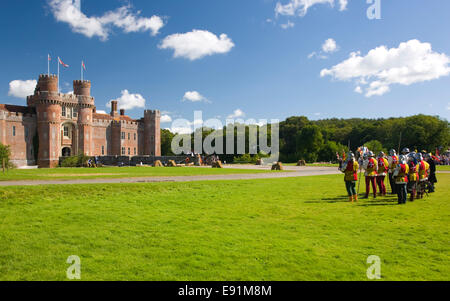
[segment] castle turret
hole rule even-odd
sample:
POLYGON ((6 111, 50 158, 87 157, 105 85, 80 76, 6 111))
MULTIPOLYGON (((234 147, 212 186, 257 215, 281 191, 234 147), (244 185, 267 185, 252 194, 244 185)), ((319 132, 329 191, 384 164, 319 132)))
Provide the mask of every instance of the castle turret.
POLYGON ((61 105, 61 98, 57 92, 58 77, 54 75, 40 75, 36 89, 34 99, 36 106, 37 115, 39 144, 38 161, 39 167, 55 167, 59 164, 60 148, 59 141, 60 141, 61 105))
POLYGON ((161 116, 160 111, 156 110, 155 111, 149 110, 145 110, 144 115, 144 154, 152 156, 161 156, 161 145, 160 140, 161 136, 160 131, 160 118, 161 116))
POLYGON ((74 93, 75 95, 84 96, 91 96, 90 92, 91 88, 91 82, 86 80, 80 81, 82 80, 74 80, 73 83, 73 87, 74 93))
POLYGON ((36 91, 43 92, 52 92, 57 93, 58 91, 58 78, 56 75, 52 75, 42 74, 39 77, 38 83, 36 87, 36 91))

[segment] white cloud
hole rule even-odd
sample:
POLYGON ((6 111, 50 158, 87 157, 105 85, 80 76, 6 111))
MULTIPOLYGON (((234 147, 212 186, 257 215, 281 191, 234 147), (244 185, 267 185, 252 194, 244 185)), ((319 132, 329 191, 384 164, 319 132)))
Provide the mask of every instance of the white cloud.
POLYGON ((103 110, 96 110, 96 113, 99 114, 107 114, 107 112, 103 110))
POLYGON ((234 110, 233 114, 230 115, 226 118, 230 119, 234 119, 238 118, 245 117, 245 113, 240 109, 235 109, 237 110, 234 110))
POLYGON ((153 16, 149 18, 139 16, 140 12, 135 13, 131 11, 130 5, 120 7, 114 11, 109 11, 100 17, 87 17, 81 10, 80 0, 49 0, 49 4, 52 12, 57 21, 69 24, 73 31, 84 35, 90 38, 97 36, 102 40, 107 40, 111 31, 112 26, 120 28, 126 33, 135 32, 150 32, 153 36, 159 33, 159 30, 165 25, 163 19, 158 16, 153 16))
POLYGON ((11 96, 19 98, 25 98, 28 96, 33 95, 37 84, 36 80, 14 80, 9 83, 9 90, 8 95, 11 96))
POLYGON ((447 105, 447 110, 450 110, 450 101, 447 105))
POLYGON ((206 98, 198 92, 196 91, 187 91, 184 95, 182 101, 199 102, 209 102, 207 98, 206 98))
POLYGON ((168 115, 162 115, 160 120, 162 124, 163 123, 167 123, 172 122, 172 118, 168 115))
MULTIPOLYGON (((129 110, 136 108, 145 108, 145 103, 146 101, 141 94, 130 94, 128 90, 124 90, 120 92, 122 94, 120 98, 116 99, 114 99, 118 101, 118 109, 122 109, 129 110)), ((111 106, 111 102, 112 101, 108 102, 107 107, 110 108, 111 106)))
POLYGON ((322 45, 322 50, 318 52, 315 51, 308 55, 308 59, 315 57, 319 59, 328 59, 328 56, 323 53, 331 53, 335 52, 339 50, 339 47, 334 39, 330 38, 329 37, 322 45))
POLYGON ((361 94, 363 93, 363 91, 361 87, 362 86, 357 86, 354 91, 355 92, 361 94))
POLYGON ((289 21, 285 24, 281 24, 281 26, 284 30, 285 29, 293 28, 295 25, 293 22, 289 21))
POLYGON ((179 57, 186 58, 192 61, 202 58, 209 55, 227 53, 235 46, 231 39, 226 34, 222 34, 218 37, 214 34, 205 30, 193 30, 193 31, 181 34, 180 33, 169 35, 163 40, 159 46, 162 49, 173 49, 175 58, 179 57))
POLYGON ((326 40, 322 46, 322 50, 327 53, 332 53, 337 51, 338 49, 338 48, 337 44, 335 40, 331 38, 330 38, 326 40))
POLYGON ((381 46, 374 49, 370 50, 366 56, 361 56, 361 52, 353 52, 348 59, 328 69, 321 70, 321 77, 330 76, 335 79, 343 81, 354 80, 357 84, 365 86, 365 96, 370 97, 376 95, 382 95, 390 91, 390 86, 394 84, 409 85, 416 83, 433 80, 450 74, 450 59, 446 54, 434 52, 430 43, 423 43, 418 40, 411 40, 400 44, 398 48, 393 48, 389 49, 385 46, 381 46))
POLYGON ((276 16, 283 15, 292 16, 297 15, 302 17, 307 14, 309 8, 317 4, 328 4, 334 7, 335 3, 339 2, 339 11, 343 11, 347 8, 348 0, 293 0, 289 0, 288 4, 281 4, 281 2, 277 2, 275 9, 276 16))

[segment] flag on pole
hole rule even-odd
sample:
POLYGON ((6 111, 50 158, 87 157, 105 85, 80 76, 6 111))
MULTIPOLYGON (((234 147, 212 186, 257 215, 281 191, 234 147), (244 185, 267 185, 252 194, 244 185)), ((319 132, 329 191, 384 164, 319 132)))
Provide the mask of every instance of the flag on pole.
POLYGON ((48 56, 48 61, 51 61, 51 57, 49 53, 48 56))
POLYGON ((60 64, 64 67, 67 68, 70 66, 66 64, 58 57, 59 63, 60 64))
POLYGON ((82 61, 82 67, 86 72, 86 67, 84 63, 84 61, 82 61))

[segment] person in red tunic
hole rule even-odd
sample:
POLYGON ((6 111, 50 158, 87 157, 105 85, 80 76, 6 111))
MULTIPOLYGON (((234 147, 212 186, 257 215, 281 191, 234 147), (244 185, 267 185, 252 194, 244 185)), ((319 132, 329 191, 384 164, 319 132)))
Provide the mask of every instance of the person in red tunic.
POLYGON ((364 198, 368 198, 370 191, 370 185, 372 185, 373 193, 373 197, 376 198, 377 196, 376 178, 377 174, 378 166, 377 160, 373 157, 375 156, 373 152, 369 151, 368 155, 367 153, 367 158, 364 160, 363 167, 365 171, 366 189, 366 193, 364 198))
POLYGON ((384 181, 387 173, 389 169, 389 165, 388 160, 384 157, 386 157, 384 152, 380 152, 378 156, 378 171, 376 179, 380 194, 380 195, 385 196, 386 194, 386 189, 384 181))

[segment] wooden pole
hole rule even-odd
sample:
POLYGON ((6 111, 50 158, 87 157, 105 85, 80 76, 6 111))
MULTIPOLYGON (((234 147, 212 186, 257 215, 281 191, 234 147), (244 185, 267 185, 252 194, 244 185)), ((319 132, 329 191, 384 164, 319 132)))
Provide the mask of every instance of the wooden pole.
POLYGON ((2 165, 3 173, 5 173, 5 158, 2 158, 2 165))

